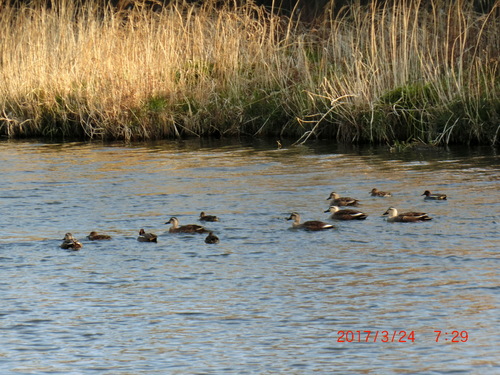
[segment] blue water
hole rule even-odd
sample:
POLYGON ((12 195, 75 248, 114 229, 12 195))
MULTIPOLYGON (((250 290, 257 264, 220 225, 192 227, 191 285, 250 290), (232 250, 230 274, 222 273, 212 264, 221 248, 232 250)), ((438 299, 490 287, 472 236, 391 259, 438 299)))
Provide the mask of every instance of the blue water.
POLYGON ((277 150, 274 145, 192 141, 129 145, 116 144, 0 142, 0 226, 2 235, 0 239, 0 374, 11 374, 500 374, 500 278, 498 270, 500 265, 500 164, 494 149, 421 150, 396 152, 379 149, 356 149, 314 144, 277 150), (330 191, 362 200, 359 209, 370 215, 365 221, 332 222, 326 213, 330 191), (203 235, 170 234, 165 223, 173 215, 183 224, 197 223, 201 211, 221 217, 221 222, 204 224, 220 237, 219 245, 205 245, 203 235), (285 220, 293 210, 300 212, 304 220, 316 219, 334 223, 337 229, 318 233, 290 230, 291 222, 285 220), (427 212, 434 220, 423 223, 387 223, 381 214, 389 207, 427 212), (74 234, 84 245, 80 251, 64 251, 59 246, 66 231, 74 234), (158 244, 136 242, 140 227, 159 235, 158 244), (425 189, 449 195, 445 202, 426 202, 421 195, 425 189), (93 230, 112 235, 112 241, 92 242, 84 239, 93 230), (367 193, 374 187, 394 193, 392 198, 373 198, 367 193), (348 343, 339 331, 350 331, 348 343))

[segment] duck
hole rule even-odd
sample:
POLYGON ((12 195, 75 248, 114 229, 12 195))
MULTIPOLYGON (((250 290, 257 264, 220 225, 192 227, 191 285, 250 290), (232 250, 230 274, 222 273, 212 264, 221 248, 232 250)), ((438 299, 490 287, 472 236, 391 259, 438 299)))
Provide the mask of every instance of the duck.
POLYGON ((359 204, 359 200, 351 198, 352 197, 340 197, 340 195, 333 191, 327 199, 328 200, 332 200, 330 205, 333 206, 356 206, 359 204))
POLYGON ((220 242, 218 237, 217 236, 212 233, 214 232, 209 232, 208 236, 205 239, 205 243, 210 244, 216 244, 220 242))
POLYGON ((172 233, 205 233, 210 232, 202 226, 194 224, 191 224, 179 226, 179 222, 177 218, 175 217, 171 217, 170 220, 165 223, 166 224, 172 224, 172 227, 169 228, 169 232, 172 233))
POLYGON ((388 215, 387 222, 419 222, 433 220, 426 213, 420 212, 407 212, 398 214, 397 208, 389 207, 383 215, 388 215))
POLYGON ((82 248, 83 246, 78 240, 74 238, 74 236, 70 233, 66 233, 62 243, 60 246, 63 249, 78 250, 82 248))
POLYGON ((340 210, 338 206, 330 206, 328 210, 324 211, 325 213, 329 212, 333 215, 330 216, 331 219, 342 220, 364 220, 366 219, 368 215, 360 211, 351 209, 344 209, 340 210))
POLYGON ((139 232, 139 237, 138 235, 137 241, 142 242, 157 242, 157 235, 152 233, 146 233, 144 229, 141 228, 139 232))
POLYGON ((390 197, 393 195, 390 192, 380 191, 376 188, 373 188, 370 193, 372 195, 370 196, 383 197, 390 197))
POLYGON ((111 238, 111 236, 103 234, 98 234, 97 232, 93 231, 87 236, 88 239, 92 241, 97 240, 110 240, 111 238))
POLYGON ((215 222, 219 221, 219 218, 217 216, 211 215, 206 215, 205 212, 201 212, 200 215, 199 221, 215 222))
POLYGON ((300 223, 301 219, 300 214, 296 212, 292 212, 287 220, 294 220, 293 225, 292 223, 292 228, 297 229, 303 229, 311 231, 316 231, 328 229, 333 229, 334 227, 333 225, 320 221, 315 220, 311 221, 307 221, 303 223, 300 223))
POLYGON ((426 197, 423 199, 426 200, 447 200, 447 195, 445 194, 436 193, 432 194, 431 193, 429 190, 427 190, 421 195, 426 197))

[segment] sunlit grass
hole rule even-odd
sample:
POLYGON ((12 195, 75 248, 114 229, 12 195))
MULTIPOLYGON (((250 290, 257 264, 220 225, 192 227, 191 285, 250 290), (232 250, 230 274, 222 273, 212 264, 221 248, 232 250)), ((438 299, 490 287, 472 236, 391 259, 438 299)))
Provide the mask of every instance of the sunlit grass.
POLYGON ((155 13, 140 8, 127 12, 99 8, 91 4, 76 8, 73 1, 61 0, 53 10, 37 6, 15 8, 0 4, 0 132, 9 137, 33 137, 100 139, 151 139, 182 136, 227 136, 240 135, 288 137, 302 142, 319 136, 350 142, 388 142, 418 140, 428 143, 498 143, 500 116, 499 67, 500 35, 499 4, 488 14, 476 14, 463 2, 435 2, 425 6, 417 1, 402 1, 393 7, 354 7, 333 15, 329 11, 313 25, 305 25, 295 18, 291 20, 271 15, 251 4, 237 9, 175 4, 155 13))

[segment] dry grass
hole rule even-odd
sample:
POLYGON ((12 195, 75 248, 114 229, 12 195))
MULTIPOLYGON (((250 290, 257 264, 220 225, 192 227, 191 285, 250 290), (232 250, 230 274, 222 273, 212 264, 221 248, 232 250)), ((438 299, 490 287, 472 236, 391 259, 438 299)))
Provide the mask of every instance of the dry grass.
POLYGON ((244 134, 295 137, 302 142, 318 135, 351 142, 392 142, 417 138, 430 143, 469 142, 496 143, 499 131, 500 105, 499 63, 500 37, 499 4, 489 15, 476 14, 462 2, 445 5, 437 0, 432 7, 402 0, 392 8, 352 8, 334 16, 329 13, 310 28, 297 21, 271 16, 253 5, 238 8, 216 9, 209 4, 201 8, 190 5, 174 4, 157 13, 138 9, 126 13, 87 5, 76 8, 71 0, 60 0, 58 7, 51 9, 35 6, 15 9, 0 3, 0 133, 10 137, 33 137, 100 139, 151 139, 177 136, 234 135, 244 134))

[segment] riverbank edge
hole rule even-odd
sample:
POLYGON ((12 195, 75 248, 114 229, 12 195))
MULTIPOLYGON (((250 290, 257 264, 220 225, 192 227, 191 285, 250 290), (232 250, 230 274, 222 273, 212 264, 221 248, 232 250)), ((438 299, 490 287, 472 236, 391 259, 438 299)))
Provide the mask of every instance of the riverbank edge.
MULTIPOLYGON (((80 107, 77 116, 72 108, 41 108, 42 113, 37 126, 29 126, 34 119, 15 117, 0 119, 0 137, 12 139, 36 138, 50 140, 86 141, 91 140, 116 141, 141 141, 195 138, 225 138, 244 137, 296 139, 296 143, 303 143, 315 139, 325 139, 341 143, 402 145, 414 142, 436 145, 461 144, 498 145, 500 135, 500 100, 484 100, 478 103, 457 100, 431 108, 397 107, 391 103, 376 104, 370 103, 367 110, 354 108, 347 114, 352 121, 346 122, 346 106, 339 110, 325 108, 326 115, 309 116, 306 123, 300 119, 301 114, 289 114, 287 106, 274 101, 275 108, 268 103, 250 103, 244 107, 247 111, 241 111, 241 104, 234 108, 222 108, 225 114, 213 109, 200 107, 196 116, 201 122, 193 127, 187 119, 194 115, 181 112, 173 113, 166 110, 135 108, 124 109, 120 117, 124 121, 114 123, 100 117, 94 112, 84 112, 80 107), (471 120, 467 108, 478 108, 475 120, 471 120), (238 121, 233 120, 237 112, 238 121)), ((163 101, 156 96, 150 101, 163 101)))

